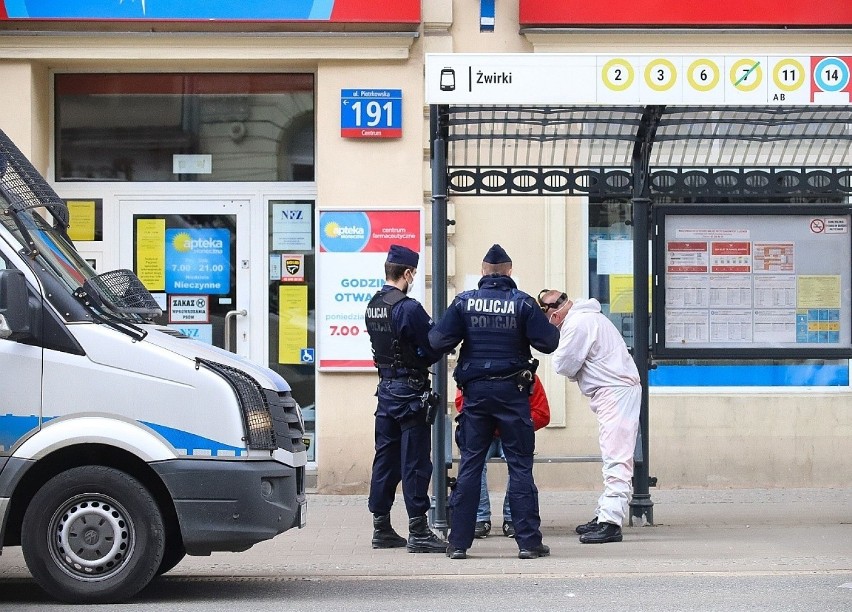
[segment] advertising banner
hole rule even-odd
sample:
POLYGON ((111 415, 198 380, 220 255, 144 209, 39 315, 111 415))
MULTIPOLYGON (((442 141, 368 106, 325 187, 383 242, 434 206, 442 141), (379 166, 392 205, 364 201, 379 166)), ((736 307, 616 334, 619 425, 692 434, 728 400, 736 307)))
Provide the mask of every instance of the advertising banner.
POLYGON ((288 0, 284 2, 270 2, 266 0, 242 0, 238 2, 211 2, 207 0, 182 0, 178 2, 162 2, 139 0, 107 2, 100 0, 0 0, 0 20, 33 20, 56 19, 93 20, 156 20, 291 21, 314 21, 336 23, 420 23, 420 0, 395 0, 391 2, 376 2, 372 0, 288 0))
POLYGON ((564 26, 630 26, 639 25, 682 26, 816 26, 820 27, 852 25, 852 4, 847 0, 789 0, 783 3, 772 0, 750 0, 746 2, 707 2, 697 3, 656 0, 609 0, 603 9, 601 5, 583 0, 519 0, 519 19, 521 27, 564 26))
POLYGON ((422 302, 425 294, 423 213, 421 209, 319 209, 317 227, 319 250, 317 257, 317 364, 321 371, 361 371, 374 369, 371 348, 365 324, 364 315, 368 302, 384 284, 384 263, 391 243, 405 246, 420 254, 420 264, 410 296, 422 302))

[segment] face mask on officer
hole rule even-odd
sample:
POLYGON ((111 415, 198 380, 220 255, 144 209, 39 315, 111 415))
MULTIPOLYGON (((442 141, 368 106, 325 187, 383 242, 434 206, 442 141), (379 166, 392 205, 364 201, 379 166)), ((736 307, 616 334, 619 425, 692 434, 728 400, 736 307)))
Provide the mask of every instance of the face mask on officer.
POLYGON ((404 287, 403 292, 407 295, 410 291, 412 287, 414 282, 414 278, 416 274, 416 269, 408 268, 403 274, 403 279, 406 283, 405 289, 404 287))

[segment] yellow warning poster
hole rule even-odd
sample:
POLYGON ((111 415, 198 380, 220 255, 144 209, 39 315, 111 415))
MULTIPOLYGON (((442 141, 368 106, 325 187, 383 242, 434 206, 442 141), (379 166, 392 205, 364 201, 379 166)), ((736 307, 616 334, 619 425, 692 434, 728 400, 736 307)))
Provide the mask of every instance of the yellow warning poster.
POLYGON ((165 219, 138 219, 136 226, 136 274, 149 291, 165 291, 165 219))
POLYGON ((67 203, 69 211, 69 219, 68 236, 73 241, 91 241, 95 240, 96 203, 94 200, 68 200, 67 203))
MULTIPOLYGON (((610 301, 610 312, 614 313, 633 314, 633 275, 621 274, 611 274, 609 277, 610 285, 609 289, 610 301)), ((648 282, 649 286, 648 290, 649 300, 648 308, 651 313, 651 278, 649 275, 648 282)))
POLYGON ((308 294, 306 285, 279 285, 279 301, 278 364, 302 364, 301 351, 308 346, 308 294))

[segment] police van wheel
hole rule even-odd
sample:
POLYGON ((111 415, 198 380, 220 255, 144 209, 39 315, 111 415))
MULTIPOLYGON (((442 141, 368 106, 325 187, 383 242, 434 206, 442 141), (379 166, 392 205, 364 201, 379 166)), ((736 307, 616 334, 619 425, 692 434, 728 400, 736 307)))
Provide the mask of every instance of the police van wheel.
POLYGON ((147 489, 136 479, 121 471, 103 466, 82 466, 59 474, 42 486, 29 505, 23 520, 21 544, 26 563, 36 582, 53 597, 69 603, 107 603, 123 601, 135 595, 151 581, 162 561, 165 543, 165 532, 161 512, 147 489))

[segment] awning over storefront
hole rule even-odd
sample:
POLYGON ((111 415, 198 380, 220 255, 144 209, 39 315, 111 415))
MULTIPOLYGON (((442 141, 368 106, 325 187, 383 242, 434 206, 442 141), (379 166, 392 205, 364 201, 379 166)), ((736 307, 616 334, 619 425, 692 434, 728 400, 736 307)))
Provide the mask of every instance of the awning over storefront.
POLYGON ((791 0, 781 3, 771 0, 753 0, 738 3, 724 2, 694 3, 660 0, 611 0, 604 6, 582 0, 519 0, 519 21, 522 27, 571 27, 575 26, 612 27, 660 25, 664 27, 681 26, 740 27, 802 27, 813 26, 822 28, 852 24, 852 4, 845 0, 791 0))

